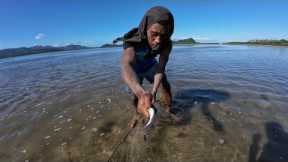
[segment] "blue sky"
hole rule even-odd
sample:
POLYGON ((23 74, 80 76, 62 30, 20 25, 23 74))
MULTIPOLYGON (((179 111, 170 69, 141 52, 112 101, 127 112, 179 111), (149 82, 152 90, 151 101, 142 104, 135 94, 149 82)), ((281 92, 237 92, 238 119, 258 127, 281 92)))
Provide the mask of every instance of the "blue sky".
POLYGON ((138 26, 139 23, 146 10, 156 5, 161 5, 170 9, 174 15, 175 21, 175 30, 173 36, 174 39, 192 37, 201 42, 208 42, 243 41, 253 39, 261 39, 265 38, 272 39, 288 38, 288 0, 125 0, 107 0, 103 1, 91 0, 0 0, 0 49, 14 47, 40 45, 64 45, 72 43, 93 46, 98 46, 104 43, 109 43, 116 37, 120 36, 133 27, 138 26))

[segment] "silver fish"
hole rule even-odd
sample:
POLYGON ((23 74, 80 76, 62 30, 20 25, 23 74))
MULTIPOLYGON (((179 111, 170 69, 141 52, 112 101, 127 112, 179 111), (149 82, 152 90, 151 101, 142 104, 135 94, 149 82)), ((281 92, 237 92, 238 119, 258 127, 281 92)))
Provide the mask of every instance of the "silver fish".
POLYGON ((153 120, 155 116, 155 109, 151 107, 148 109, 149 117, 149 119, 147 123, 145 124, 144 128, 146 128, 150 126, 153 121, 153 120))

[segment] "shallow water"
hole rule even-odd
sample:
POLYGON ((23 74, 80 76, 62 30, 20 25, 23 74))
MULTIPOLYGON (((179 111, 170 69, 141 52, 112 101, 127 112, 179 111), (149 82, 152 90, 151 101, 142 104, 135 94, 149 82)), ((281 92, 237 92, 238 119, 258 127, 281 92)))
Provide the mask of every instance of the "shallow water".
MULTIPOLYGON (((121 55, 121 48, 94 49, 51 53, 3 59, 0 62, 0 161, 70 161, 174 161, 209 162, 213 161, 230 162, 254 162, 258 159, 272 161, 288 161, 288 122, 287 113, 288 89, 287 85, 288 75, 288 48, 278 47, 250 46, 201 45, 197 46, 176 46, 173 50, 167 68, 168 78, 172 86, 173 98, 173 112, 184 120, 179 123, 173 122, 168 115, 163 112, 161 106, 157 103, 158 114, 153 126, 145 131, 141 122, 129 132, 127 125, 135 113, 132 104, 132 95, 120 78, 119 60, 121 55)), ((152 87, 145 82, 146 89, 152 87)))

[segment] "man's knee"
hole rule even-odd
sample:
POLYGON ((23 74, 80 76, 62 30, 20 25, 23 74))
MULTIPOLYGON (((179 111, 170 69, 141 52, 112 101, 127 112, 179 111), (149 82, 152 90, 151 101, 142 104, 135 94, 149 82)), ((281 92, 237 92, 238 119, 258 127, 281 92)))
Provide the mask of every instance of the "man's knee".
POLYGON ((167 79, 166 75, 164 74, 161 84, 162 91, 163 90, 165 91, 170 94, 169 95, 171 94, 171 88, 170 84, 167 79))

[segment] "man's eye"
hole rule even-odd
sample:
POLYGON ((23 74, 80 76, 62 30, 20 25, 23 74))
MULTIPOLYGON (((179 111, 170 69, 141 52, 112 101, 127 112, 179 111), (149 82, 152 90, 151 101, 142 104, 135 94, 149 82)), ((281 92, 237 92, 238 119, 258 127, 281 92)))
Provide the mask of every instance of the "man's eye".
POLYGON ((158 33, 152 33, 152 36, 158 36, 158 33))

